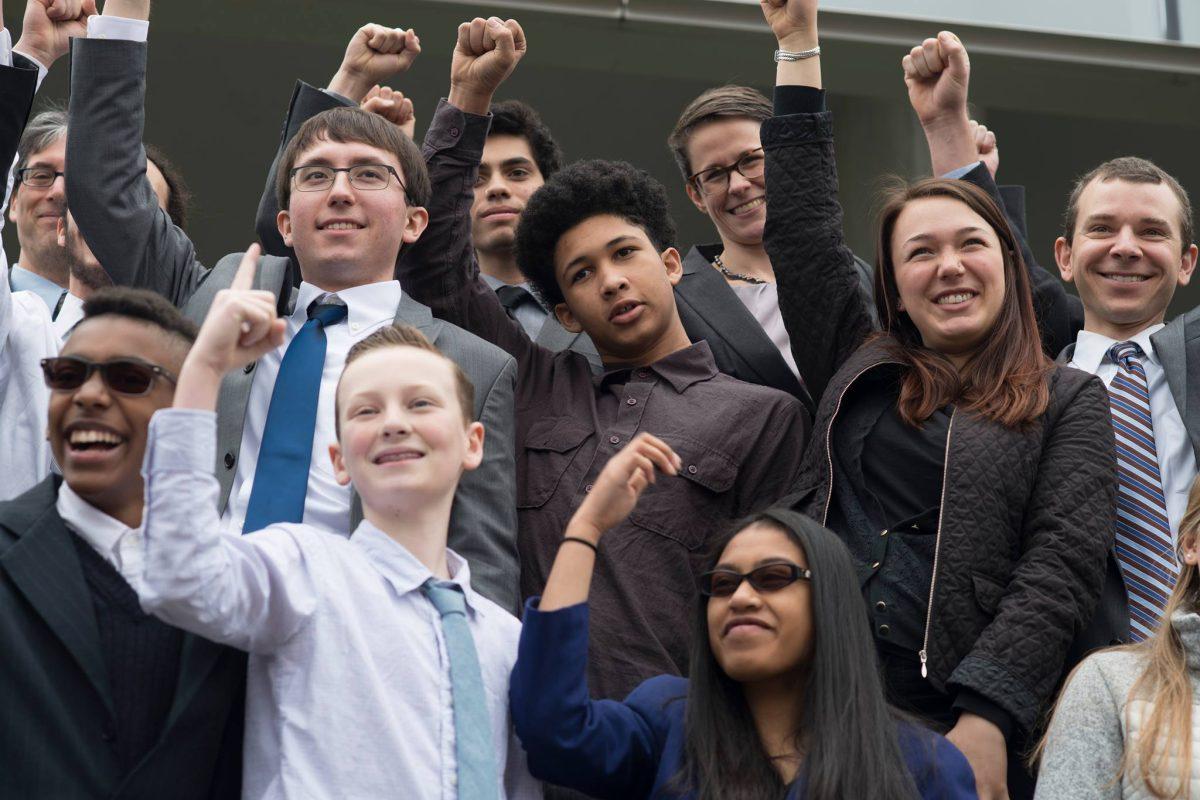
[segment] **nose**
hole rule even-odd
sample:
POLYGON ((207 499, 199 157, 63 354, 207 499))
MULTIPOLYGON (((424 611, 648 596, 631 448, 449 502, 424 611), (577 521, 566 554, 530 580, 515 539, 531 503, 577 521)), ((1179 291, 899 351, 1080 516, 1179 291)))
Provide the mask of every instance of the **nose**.
POLYGON ((111 404, 111 395, 98 370, 94 370, 87 380, 75 390, 72 396, 73 404, 83 407, 106 407, 111 404))
POLYGON ((392 409, 387 411, 382 427, 382 435, 385 439, 400 438, 407 436, 411 429, 411 426, 406 413, 399 409, 392 409))
POLYGON ((960 277, 965 271, 958 252, 956 248, 949 246, 940 251, 938 262, 937 273, 939 278, 950 279, 960 277))
POLYGON ((61 202, 65 195, 65 176, 61 175, 56 175, 50 187, 46 190, 48 198, 61 202))
POLYGON ((1133 260, 1141 257, 1141 249, 1136 235, 1130 226, 1123 226, 1114 240, 1110 252, 1115 257, 1124 260, 1133 260))
POLYGON ((490 200, 496 200, 506 198, 510 196, 510 192, 501 175, 497 173, 491 176, 485 185, 486 197, 490 200))
POLYGON ((355 199, 353 188, 350 183, 349 172, 336 172, 334 175, 334 180, 327 192, 327 201, 332 204, 337 203, 353 203, 355 199))
POLYGON ((605 264, 600 267, 602 292, 605 297, 610 297, 616 295, 625 290, 629 287, 629 283, 623 269, 613 264, 605 264))
POLYGON ((743 579, 729 600, 730 609, 734 611, 739 611, 752 610, 761 606, 761 598, 757 591, 755 591, 748 580, 743 579))
POLYGON ((731 194, 738 194, 743 193, 751 189, 753 185, 751 181, 735 170, 729 171, 729 181, 728 192, 731 194))

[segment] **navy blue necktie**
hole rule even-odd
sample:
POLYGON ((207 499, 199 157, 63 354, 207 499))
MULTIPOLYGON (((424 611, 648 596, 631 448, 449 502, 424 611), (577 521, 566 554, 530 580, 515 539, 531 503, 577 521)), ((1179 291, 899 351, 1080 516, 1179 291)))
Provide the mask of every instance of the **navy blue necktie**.
POLYGON ((347 315, 346 305, 313 303, 308 310, 308 320, 292 339, 285 353, 274 385, 257 460, 252 489, 242 533, 251 532, 279 522, 302 522, 310 468, 318 402, 327 344, 325 327, 343 321, 347 315))

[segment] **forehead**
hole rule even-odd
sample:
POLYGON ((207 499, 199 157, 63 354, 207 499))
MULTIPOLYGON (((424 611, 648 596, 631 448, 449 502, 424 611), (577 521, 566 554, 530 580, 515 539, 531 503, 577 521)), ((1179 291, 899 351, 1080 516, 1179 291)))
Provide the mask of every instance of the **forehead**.
POLYGON ((81 356, 95 361, 106 361, 121 358, 136 358, 167 369, 177 374, 185 351, 177 337, 148 322, 111 315, 103 315, 81 321, 71 333, 61 350, 61 355, 81 356))
POLYGON ((702 124, 691 132, 686 145, 686 153, 693 172, 698 172, 713 166, 722 166, 733 162, 746 151, 761 147, 760 130, 760 122, 746 118, 733 118, 731 119, 719 119, 702 124))
POLYGON ((454 372, 448 360, 439 354, 412 346, 396 345, 372 350, 350 363, 343 373, 339 387, 339 391, 343 399, 359 395, 397 395, 418 387, 435 390, 449 396, 456 393, 456 380, 454 372))
POLYGON ((482 163, 491 166, 497 166, 502 163, 513 159, 524 158, 536 167, 534 156, 532 149, 527 139, 522 136, 507 134, 490 135, 486 140, 483 152, 482 163))
POLYGON ((393 167, 403 175, 399 161, 395 154, 387 150, 361 142, 337 142, 322 137, 296 155, 295 166, 319 164, 337 167, 346 167, 364 163, 385 164, 393 167))
POLYGON ((899 214, 894 225, 892 238, 893 244, 902 243, 915 236, 922 235, 941 236, 953 234, 964 228, 975 227, 983 229, 985 233, 995 234, 986 220, 964 203, 948 197, 931 197, 917 199, 909 202, 899 214))
POLYGON ((602 214, 585 219, 566 231, 558 240, 555 250, 555 265, 564 266, 581 256, 600 254, 615 240, 627 237, 635 239, 648 246, 653 247, 648 235, 641 227, 621 217, 610 214, 602 214))
POLYGON ((1100 215, 1130 219, 1153 217, 1169 220, 1175 227, 1182 213, 1181 203, 1169 186, 1164 182, 1156 184, 1138 183, 1117 179, 1104 181, 1096 178, 1084 188, 1080 195, 1078 207, 1080 219, 1100 215))
POLYGON ((65 156, 66 138, 65 134, 60 134, 51 145, 30 155, 25 166, 50 166, 60 170, 65 162, 65 156))
POLYGON ((746 527, 729 541, 718 560, 721 564, 737 566, 748 569, 754 564, 766 559, 780 558, 807 566, 803 551, 791 536, 773 523, 757 522, 746 527))

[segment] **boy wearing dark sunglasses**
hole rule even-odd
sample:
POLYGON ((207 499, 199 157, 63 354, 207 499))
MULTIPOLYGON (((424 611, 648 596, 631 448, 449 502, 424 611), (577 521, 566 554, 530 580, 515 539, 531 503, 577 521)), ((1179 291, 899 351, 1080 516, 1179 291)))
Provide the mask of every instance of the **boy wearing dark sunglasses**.
POLYGON ((239 795, 244 656, 159 621, 141 611, 135 591, 143 570, 143 487, 141 468, 149 420, 156 411, 172 404, 176 379, 196 331, 169 302, 152 292, 106 288, 84 304, 84 318, 68 337, 60 356, 43 359, 42 369, 50 397, 46 434, 63 476, 50 476, 18 498, 0 505, 0 654, 0 767, 7 797, 162 797, 215 798, 239 795))

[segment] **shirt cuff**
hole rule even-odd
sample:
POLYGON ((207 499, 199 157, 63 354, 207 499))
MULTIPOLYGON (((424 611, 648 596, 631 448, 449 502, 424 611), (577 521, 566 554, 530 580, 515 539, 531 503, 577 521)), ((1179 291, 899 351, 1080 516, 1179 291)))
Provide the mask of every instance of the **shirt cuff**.
POLYGON ((87 38, 92 39, 123 40, 145 43, 148 39, 148 21, 132 19, 118 16, 94 15, 88 18, 87 27, 87 38))
POLYGON ((152 416, 148 430, 147 443, 142 475, 148 479, 153 472, 172 471, 201 472, 211 474, 216 460, 216 412, 194 409, 160 409, 152 416))
POLYGON ((442 97, 425 135, 424 146, 425 150, 441 151, 454 148, 465 158, 478 162, 482 157, 483 148, 489 131, 492 117, 490 113, 485 116, 465 112, 450 104, 446 99, 442 97))
POLYGON ((35 90, 39 88, 42 82, 48 73, 48 67, 36 59, 22 53, 14 54, 10 31, 4 27, 0 32, 0 66, 12 67, 25 66, 14 63, 14 55, 19 55, 35 67, 38 72, 35 90))
POLYGON ((990 700, 975 692, 963 688, 958 694, 953 704, 953 708, 961 712, 972 713, 985 719, 997 726, 1000 730, 1006 742, 1009 740, 1012 731, 1013 719, 1011 714, 990 700))
POLYGON ((961 179, 983 162, 977 161, 970 164, 952 170, 946 173, 941 177, 945 179, 961 179))
POLYGON ((774 115, 779 116, 807 113, 818 113, 826 110, 825 105, 825 90, 812 87, 797 85, 784 85, 774 87, 774 115))

